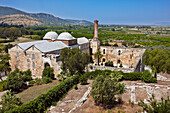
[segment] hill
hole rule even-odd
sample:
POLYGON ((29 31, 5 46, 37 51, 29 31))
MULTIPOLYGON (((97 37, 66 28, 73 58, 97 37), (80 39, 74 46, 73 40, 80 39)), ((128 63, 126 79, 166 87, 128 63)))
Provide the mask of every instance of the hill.
POLYGON ((44 24, 44 22, 36 18, 31 17, 27 15, 21 14, 16 14, 14 15, 10 15, 0 16, 0 23, 6 23, 10 25, 17 25, 32 26, 39 26, 44 24))
POLYGON ((59 17, 55 17, 54 15, 43 13, 29 13, 22 11, 19 10, 14 8, 8 7, 6 7, 0 6, 0 12, 1 22, 8 23, 16 24, 15 23, 17 22, 11 22, 8 20, 14 19, 13 21, 16 21, 12 16, 12 19, 11 16, 12 15, 18 16, 16 17, 21 21, 16 23, 18 24, 16 25, 21 25, 23 23, 28 23, 23 21, 26 21, 26 19, 21 19, 24 18, 29 18, 29 21, 31 18, 32 22, 30 23, 36 23, 35 25, 33 24, 29 25, 31 24, 25 24, 25 26, 31 26, 44 25, 42 26, 51 25, 91 25, 94 23, 84 20, 75 20, 67 19, 63 19, 59 17), (5 16, 9 15, 7 19, 6 20, 5 16), (22 15, 22 16, 20 15, 20 16, 16 14, 23 14, 22 15), (42 24, 37 24, 39 22, 42 24), (11 19, 10 19, 8 18, 11 18, 11 19), (38 22, 35 22, 36 21, 38 22))

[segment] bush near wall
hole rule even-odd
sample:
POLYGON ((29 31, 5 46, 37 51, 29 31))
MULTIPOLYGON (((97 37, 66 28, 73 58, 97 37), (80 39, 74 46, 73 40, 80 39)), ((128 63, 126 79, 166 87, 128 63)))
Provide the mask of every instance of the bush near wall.
MULTIPOLYGON (((134 81, 141 80, 147 83, 156 83, 157 81, 157 79, 152 76, 151 73, 148 72, 148 70, 143 71, 145 72, 138 72, 124 73, 121 71, 119 71, 123 76, 121 80, 125 80, 134 81)), ((94 70, 96 71, 88 72, 85 73, 86 77, 90 78, 88 79, 93 79, 93 80, 99 75, 103 75, 105 77, 111 74, 112 73, 116 72, 115 71, 107 70, 94 70)))
POLYGON ((61 82, 55 87, 50 90, 46 93, 42 94, 35 99, 16 108, 12 110, 7 112, 8 113, 22 113, 20 112, 25 113, 42 113, 55 102, 59 101, 73 86, 79 83, 79 75, 75 75, 75 76, 70 77, 61 82))
POLYGON ((0 84, 0 91, 3 91, 3 87, 5 83, 6 85, 7 81, 5 80, 3 81, 1 81, 0 84))

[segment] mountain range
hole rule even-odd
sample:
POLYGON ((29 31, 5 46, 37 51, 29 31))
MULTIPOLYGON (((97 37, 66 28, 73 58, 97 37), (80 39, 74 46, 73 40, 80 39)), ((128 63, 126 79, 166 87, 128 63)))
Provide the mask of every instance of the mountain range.
POLYGON ((63 19, 59 17, 55 17, 54 15, 43 13, 28 13, 14 8, 8 7, 6 7, 0 6, 0 23, 14 24, 18 25, 31 26, 46 26, 63 25, 91 25, 94 23, 84 20, 77 20, 67 19, 63 19))

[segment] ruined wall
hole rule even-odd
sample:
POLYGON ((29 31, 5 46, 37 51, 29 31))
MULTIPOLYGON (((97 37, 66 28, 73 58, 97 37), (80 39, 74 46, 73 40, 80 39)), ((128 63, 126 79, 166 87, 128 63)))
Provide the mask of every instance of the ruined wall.
POLYGON ((90 54, 90 44, 88 43, 85 43, 81 44, 79 50, 80 48, 82 52, 90 54))
POLYGON ((115 66, 119 67, 120 65, 121 64, 122 64, 124 68, 136 68, 137 64, 139 63, 141 58, 143 55, 145 50, 144 49, 136 48, 128 48, 114 47, 106 46, 102 46, 101 45, 100 50, 103 56, 100 60, 102 62, 104 62, 113 61, 114 65, 115 66))

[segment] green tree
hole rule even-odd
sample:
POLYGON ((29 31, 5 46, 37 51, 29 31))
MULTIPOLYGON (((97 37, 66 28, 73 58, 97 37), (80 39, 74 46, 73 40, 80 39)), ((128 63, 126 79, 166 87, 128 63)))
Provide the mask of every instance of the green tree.
POLYGON ((17 92, 23 87, 26 86, 26 85, 22 77, 23 77, 23 73, 17 69, 16 70, 10 73, 7 79, 7 83, 3 86, 4 88, 5 89, 6 89, 17 92))
POLYGON ((21 104, 21 99, 16 97, 11 91, 9 91, 5 93, 6 94, 2 96, 2 102, 1 100, 2 109, 0 110, 4 111, 8 111, 21 105, 22 103, 21 104))
POLYGON ((29 68, 28 70, 23 72, 23 77, 21 78, 25 81, 23 82, 30 81, 32 80, 32 74, 29 68))
POLYGON ((8 53, 8 49, 12 48, 14 46, 11 44, 9 44, 5 46, 4 49, 6 53, 8 53))
POLYGON ((49 67, 47 67, 43 70, 42 79, 43 77, 47 77, 53 79, 54 79, 54 72, 53 68, 49 67))
POLYGON ((109 75, 111 76, 107 76, 105 77, 101 75, 97 76, 97 77, 93 83, 92 82, 92 87, 91 94, 97 105, 102 104, 104 108, 108 105, 113 104, 115 101, 116 100, 115 95, 119 94, 123 94, 125 90, 125 84, 123 84, 119 83, 119 81, 122 77, 123 76, 118 73, 114 74, 109 75))
POLYGON ((152 97, 147 101, 151 104, 148 105, 144 103, 145 102, 141 100, 141 101, 137 104, 143 108, 143 112, 146 111, 148 113, 170 113, 170 100, 168 96, 167 99, 163 99, 163 97, 161 98, 161 102, 157 102, 154 97, 154 95, 152 95, 152 97))
POLYGON ((87 53, 83 53, 80 49, 74 48, 71 49, 65 48, 61 51, 61 58, 62 64, 61 69, 62 69, 64 74, 69 73, 71 74, 69 75, 72 75, 76 73, 83 73, 86 65, 90 62, 90 57, 87 53))
MULTIPOLYGON (((0 73, 2 72, 6 72, 5 73, 6 76, 7 72, 11 71, 10 65, 9 62, 10 58, 8 53, 7 55, 0 55, 0 73)), ((0 77, 1 79, 1 75, 0 77)))
POLYGON ((103 55, 102 55, 100 51, 97 51, 94 55, 95 58, 97 58, 98 64, 99 66, 100 57, 101 59, 103 55))

